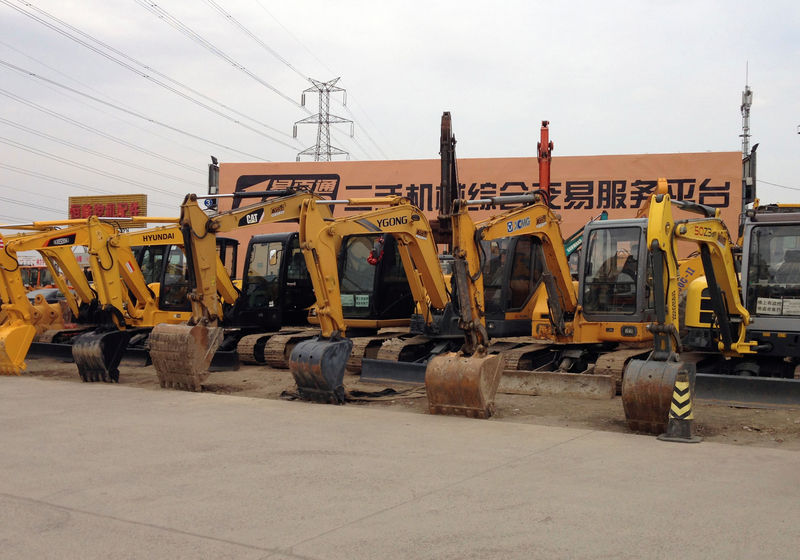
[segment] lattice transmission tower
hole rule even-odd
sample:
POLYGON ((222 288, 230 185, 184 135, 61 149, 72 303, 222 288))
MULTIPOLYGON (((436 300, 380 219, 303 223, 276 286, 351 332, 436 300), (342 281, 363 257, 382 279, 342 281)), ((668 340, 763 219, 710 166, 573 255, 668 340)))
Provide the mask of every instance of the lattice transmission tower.
POLYGON ((335 92, 343 92, 343 104, 346 105, 346 90, 335 85, 341 78, 336 78, 327 82, 322 82, 309 78, 313 86, 303 91, 300 105, 305 106, 306 93, 317 92, 319 99, 319 113, 298 121, 294 125, 293 137, 297 138, 297 124, 318 124, 316 144, 296 154, 299 162, 302 156, 313 156, 313 161, 332 161, 332 155, 346 155, 349 160, 349 153, 330 144, 330 124, 350 123, 350 136, 354 137, 354 124, 351 120, 330 114, 330 93, 335 92))

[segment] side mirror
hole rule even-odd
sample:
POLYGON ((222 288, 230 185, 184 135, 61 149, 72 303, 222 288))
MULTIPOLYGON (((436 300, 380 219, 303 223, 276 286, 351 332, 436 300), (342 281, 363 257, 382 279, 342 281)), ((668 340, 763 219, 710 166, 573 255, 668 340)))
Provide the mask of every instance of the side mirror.
POLYGON ((278 251, 275 249, 271 249, 269 255, 269 262, 270 266, 276 266, 278 263, 278 251))

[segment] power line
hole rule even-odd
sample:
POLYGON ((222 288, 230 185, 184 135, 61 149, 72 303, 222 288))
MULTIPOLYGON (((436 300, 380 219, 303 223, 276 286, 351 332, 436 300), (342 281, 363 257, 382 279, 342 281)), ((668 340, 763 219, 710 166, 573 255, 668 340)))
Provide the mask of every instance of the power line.
POLYGON ((757 183, 762 183, 773 186, 790 190, 796 191, 800 191, 800 188, 783 185, 766 181, 765 180, 757 179, 757 183))
MULTIPOLYGON (((21 168, 3 163, 0 163, 0 168, 6 169, 17 173, 41 179, 55 183, 64 185, 76 189, 93 193, 110 194, 118 194, 113 191, 96 187, 92 187, 69 181, 27 169, 21 168)), ((153 205, 169 208, 174 210, 175 205, 157 202, 152 202, 153 205)))
POLYGON ((170 14, 151 0, 133 0, 138 4, 165 22, 214 54, 227 62, 256 81, 296 107, 302 108, 296 101, 267 82, 228 55, 170 14))
MULTIPOLYGON (((16 199, 12 199, 0 196, 0 201, 2 201, 27 207, 58 213, 64 211, 56 209, 27 202, 21 201, 16 199)), ((0 185, 1 187, 6 185, 0 185)))
POLYGON ((0 95, 3 95, 18 102, 80 128, 122 145, 150 156, 181 167, 198 174, 205 175, 204 172, 177 160, 172 159, 127 141, 123 139, 109 134, 71 118, 24 99, 12 93, 0 88, 0 95))
POLYGON ((94 173, 104 177, 128 184, 143 189, 173 196, 179 196, 177 193, 156 187, 147 186, 122 176, 112 173, 65 158, 15 141, 4 137, 0 136, 0 143, 8 145, 48 159, 94 173))
POLYGON ((64 140, 40 131, 35 130, 18 123, 0 117, 0 122, 40 137, 98 157, 136 169, 174 180, 180 182, 192 185, 196 184, 195 182, 173 175, 160 172, 135 163, 126 161, 94 150, 67 140, 64 140))
MULTIPOLYGON (((62 91, 48 84, 42 86, 68 99, 73 103, 83 105, 91 110, 108 116, 144 133, 167 141, 188 150, 205 156, 207 152, 179 142, 174 137, 169 137, 151 128, 147 128, 131 120, 126 119, 103 107, 99 107, 67 92, 62 91)), ((65 78, 70 81, 85 87, 112 101, 124 106, 120 101, 110 96, 104 94, 99 90, 91 85, 81 81, 70 75, 64 73, 42 61, 13 47, 4 42, 0 41, 5 47, 65 78)), ((130 146, 156 157, 173 163, 199 173, 204 174, 195 167, 191 167, 181 162, 168 158, 134 145, 130 143, 130 146)), ((43 111, 73 123, 78 122, 36 105, 8 92, 4 94, 12 97, 20 103, 24 103, 43 111)), ((115 141, 125 144, 125 141, 98 131, 90 126, 86 128, 115 141)))
POLYGON ((60 83, 54 81, 0 59, 0 64, 25 75, 66 90, 104 105, 180 134, 248 157, 263 161, 271 161, 265 158, 245 152, 188 132, 164 123, 155 119, 148 117, 137 112, 103 100, 60 83))
POLYGON ((143 68, 143 71, 115 57, 95 46, 75 36, 45 20, 12 4, 9 0, 0 0, 4 4, 10 7, 56 32, 157 85, 233 123, 291 149, 296 147, 250 126, 155 78, 152 74, 156 75, 178 86, 241 116, 288 138, 289 135, 276 128, 252 118, 181 83, 133 58, 121 51, 101 41, 41 9, 25 1, 26 6, 35 11, 86 38, 100 45, 104 48, 143 68))
POLYGON ((206 2, 220 13, 224 17, 268 52, 279 60, 305 80, 310 81, 310 78, 295 67, 287 60, 261 40, 261 39, 244 26, 229 13, 227 12, 213 0, 206 0, 206 2))
MULTIPOLYGON (((280 22, 280 20, 266 8, 260 0, 256 0, 256 2, 262 10, 266 13, 289 35, 325 69, 332 75, 337 74, 328 66, 312 51, 308 48, 306 44, 302 41, 290 30, 280 22)), ((353 119, 355 123, 364 133, 368 139, 385 159, 389 159, 378 143, 372 138, 367 129, 356 120, 353 112, 345 105, 345 109, 353 119)), ((351 99, 360 107, 368 121, 377 128, 377 126, 357 99, 353 99, 351 94, 351 99)), ((354 140, 354 142, 368 155, 368 151, 354 140)), ((283 61, 283 58, 277 55, 279 59, 283 61)), ((304 78, 309 79, 304 74, 304 78)), ((205 0, 211 2, 214 0, 205 0)), ((290 66, 293 70, 295 68, 290 66)))

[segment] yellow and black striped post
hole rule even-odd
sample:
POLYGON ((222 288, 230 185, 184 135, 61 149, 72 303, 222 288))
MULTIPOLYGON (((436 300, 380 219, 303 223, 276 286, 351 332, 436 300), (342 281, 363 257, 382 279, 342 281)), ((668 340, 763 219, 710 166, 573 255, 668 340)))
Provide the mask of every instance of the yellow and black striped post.
POLYGON ((666 433, 659 435, 658 439, 662 441, 680 442, 687 443, 698 443, 703 439, 692 435, 693 416, 691 394, 691 389, 688 372, 685 370, 680 370, 676 377, 670 409, 666 433))

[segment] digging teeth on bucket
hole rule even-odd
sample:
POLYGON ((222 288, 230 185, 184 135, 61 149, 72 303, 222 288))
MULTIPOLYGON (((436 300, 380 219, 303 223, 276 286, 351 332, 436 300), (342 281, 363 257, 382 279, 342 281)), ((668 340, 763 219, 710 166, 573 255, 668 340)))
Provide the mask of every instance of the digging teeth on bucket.
POLYGON ((466 356, 456 353, 448 353, 431 359, 426 369, 425 382, 430 414, 451 414, 484 419, 490 417, 494 411, 494 398, 501 378, 503 362, 499 355, 475 354, 471 356, 466 356))
POLYGON ((81 379, 85 382, 119 382, 119 366, 127 345, 132 333, 128 331, 113 330, 109 331, 100 331, 96 330, 77 337, 72 347, 73 358, 78 368, 81 379))
POLYGON ((158 376, 161 387, 192 391, 201 391, 203 383, 209 374, 208 369, 215 352, 221 343, 224 334, 222 327, 207 327, 200 325, 177 325, 159 324, 153 330, 150 337, 150 355, 158 376))

